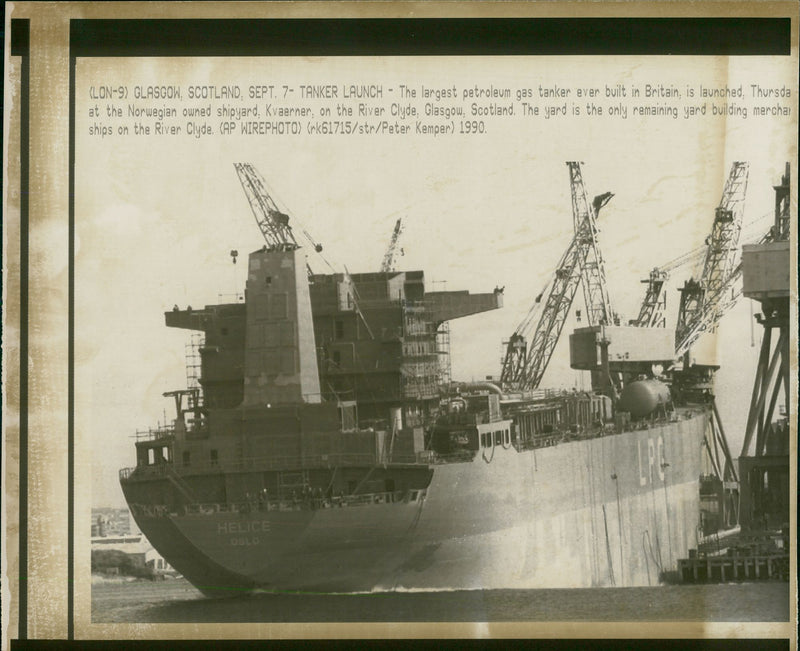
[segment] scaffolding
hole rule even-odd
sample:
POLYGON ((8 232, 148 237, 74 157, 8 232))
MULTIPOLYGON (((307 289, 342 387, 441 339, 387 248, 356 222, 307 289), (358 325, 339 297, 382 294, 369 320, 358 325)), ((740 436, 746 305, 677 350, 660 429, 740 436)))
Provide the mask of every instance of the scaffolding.
POLYGON ((186 343, 185 349, 186 384, 188 391, 188 408, 193 410, 202 406, 202 387, 200 381, 201 377, 202 365, 201 350, 204 345, 204 333, 198 332, 193 332, 190 336, 190 340, 186 343))
POLYGON ((437 398, 440 378, 440 360, 437 343, 438 334, 432 319, 429 306, 422 301, 413 302, 408 301, 403 304, 403 345, 401 371, 404 398, 421 399, 437 398))
POLYGON ((448 387, 451 381, 450 335, 449 321, 444 321, 439 326, 436 332, 436 348, 438 359, 438 382, 440 387, 448 387))

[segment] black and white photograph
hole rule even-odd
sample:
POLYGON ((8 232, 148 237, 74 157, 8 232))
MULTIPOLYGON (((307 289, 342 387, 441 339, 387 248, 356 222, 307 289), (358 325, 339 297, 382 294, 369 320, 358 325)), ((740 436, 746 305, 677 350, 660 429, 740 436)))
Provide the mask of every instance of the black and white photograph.
MULTIPOLYGON (((7 69, 6 124, 28 122, 7 144, 8 188, 4 300, 4 374, 20 378, 4 390, 4 500, 3 575, 4 641, 18 639, 401 637, 655 637, 796 639, 796 443, 797 7, 751 15, 772 20, 784 47, 760 35, 735 43, 742 25, 721 20, 706 40, 694 15, 682 25, 686 47, 661 23, 587 13, 590 24, 523 2, 519 17, 482 2, 475 17, 460 3, 410 16, 404 10, 257 4, 211 30, 155 3, 144 8, 160 21, 126 33, 126 20, 143 16, 100 6, 46 18, 35 4, 21 5, 31 33, 7 69), (41 83, 36 27, 59 24, 64 42, 51 86, 41 83), (664 46, 635 47, 651 28, 664 46), (537 30, 545 29, 558 46, 542 48, 537 30), (606 25, 613 42, 594 50, 606 25)), ((192 17, 221 18, 214 5, 187 4, 192 17)))

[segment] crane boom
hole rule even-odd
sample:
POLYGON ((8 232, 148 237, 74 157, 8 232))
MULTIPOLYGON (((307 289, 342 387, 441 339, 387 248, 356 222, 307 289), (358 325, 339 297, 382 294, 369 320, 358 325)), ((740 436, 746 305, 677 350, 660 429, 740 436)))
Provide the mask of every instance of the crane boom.
POLYGON ((580 245, 585 251, 581 261, 584 297, 589 325, 613 324, 615 320, 605 276, 604 262, 597 238, 596 217, 600 209, 612 198, 611 192, 596 196, 591 204, 583 180, 579 162, 566 162, 570 172, 570 182, 574 228, 575 234, 582 233, 580 245))
POLYGON ((734 162, 724 188, 720 203, 715 211, 711 234, 707 237, 705 256, 702 273, 699 280, 689 279, 681 290, 681 297, 676 328, 676 355, 683 355, 697 339, 702 332, 712 332, 724 312, 734 304, 725 296, 742 271, 737 272, 738 243, 742 228, 742 218, 748 178, 748 163, 734 162))
POLYGON ((388 248, 387 249, 380 268, 381 272, 389 272, 394 270, 394 265, 398 241, 402 231, 402 219, 398 218, 395 224, 388 248))
POLYGON ((647 286, 638 317, 632 321, 631 325, 642 327, 666 327, 665 309, 666 305, 666 297, 662 289, 674 270, 686 264, 698 261, 703 257, 706 248, 701 246, 686 254, 682 255, 663 265, 652 269, 647 279, 641 281, 647 286))
MULTIPOLYGON (((267 190, 265 181, 258 171, 250 163, 234 163, 235 168, 246 194, 256 221, 267 243, 268 249, 275 251, 291 251, 300 248, 289 225, 289 216, 279 209, 267 190)), ((374 339, 374 335, 359 305, 356 288, 348 271, 345 266, 345 277, 350 284, 353 292, 351 296, 354 308, 366 327, 370 337, 374 339)), ((306 230, 302 230, 303 234, 317 253, 322 252, 322 246, 314 241, 306 230)), ((309 278, 314 274, 307 262, 306 267, 309 278)), ((399 219, 394 234, 398 234, 399 219)))
POLYGON ((266 183, 258 171, 250 163, 235 163, 234 166, 251 207, 252 212, 269 248, 277 250, 293 250, 299 248, 289 223, 289 216, 281 211, 279 209, 266 189, 266 183))
MULTIPOLYGON (((686 265, 697 265, 705 256, 706 246, 702 245, 662 265, 651 270, 647 279, 641 281, 647 286, 644 298, 640 307, 639 315, 629 324, 640 327, 666 327, 666 316, 664 312, 666 305, 666 298, 663 288, 667 281, 675 270, 686 265)), ((754 238, 749 238, 747 242, 753 244, 757 243, 762 244, 772 240, 774 228, 766 233, 754 238)), ((741 262, 724 286, 729 287, 735 284, 741 276, 741 262)), ((763 216, 750 222, 747 226, 755 224, 761 221, 763 216)), ((736 297, 740 296, 741 292, 733 292, 736 297)), ((732 306, 730 304, 723 313, 732 306)), ((742 234, 746 233, 743 227, 742 234)), ((772 216, 768 212, 766 216, 772 216)))
MULTIPOLYGON (((742 295, 742 287, 739 283, 743 273, 743 267, 740 259, 733 272, 729 275, 727 280, 709 302, 713 307, 702 311, 700 316, 678 344, 676 351, 676 356, 680 356, 694 344, 703 332, 713 332, 721 319, 738 301, 742 295)), ((754 243, 765 244, 775 240, 775 229, 773 228, 754 243)))
POLYGON ((501 383, 517 389, 528 390, 538 388, 559 338, 579 285, 583 281, 587 312, 590 325, 613 322, 614 318, 605 282, 603 260, 597 241, 596 216, 613 195, 606 193, 589 202, 581 174, 580 163, 569 162, 573 215, 574 235, 558 264, 552 278, 542 293, 538 295, 529 313, 508 341, 501 374, 501 383), (526 345, 525 332, 538 314, 529 349, 526 345))
POLYGON ((654 268, 650 273, 648 279, 641 281, 647 284, 646 292, 637 318, 633 321, 632 325, 643 327, 665 327, 666 323, 665 310, 665 296, 662 291, 665 283, 669 276, 669 273, 659 268, 654 268))
POLYGON ((517 376, 511 380, 521 389, 532 389, 537 388, 547 367, 569 311, 580 281, 580 270, 581 256, 587 251, 579 246, 576 234, 560 260, 551 289, 543 304, 541 315, 531 341, 530 348, 522 364, 518 364, 517 376))

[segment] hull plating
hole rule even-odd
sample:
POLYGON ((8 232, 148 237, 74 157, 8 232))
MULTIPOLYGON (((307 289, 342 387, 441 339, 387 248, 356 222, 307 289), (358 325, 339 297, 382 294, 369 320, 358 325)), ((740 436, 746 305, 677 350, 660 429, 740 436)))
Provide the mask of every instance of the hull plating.
POLYGON ((157 550, 205 594, 221 595, 244 589, 349 591, 404 588, 415 589, 530 588, 652 585, 696 544, 698 535, 700 457, 707 415, 699 410, 658 427, 520 452, 499 447, 478 454, 471 463, 435 465, 431 484, 416 500, 328 509, 182 515, 136 516, 137 523, 157 550))

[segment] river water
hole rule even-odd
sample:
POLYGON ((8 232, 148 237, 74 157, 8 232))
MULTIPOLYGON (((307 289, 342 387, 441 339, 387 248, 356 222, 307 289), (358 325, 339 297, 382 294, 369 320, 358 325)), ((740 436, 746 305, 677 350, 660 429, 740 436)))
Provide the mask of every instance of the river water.
POLYGON ((653 587, 546 590, 487 590, 419 592, 377 592, 353 594, 257 593, 222 599, 206 599, 183 578, 159 582, 139 581, 93 584, 92 589, 92 619, 93 623, 278 622, 407 622, 598 621, 721 621, 784 622, 789 620, 789 583, 773 582, 697 585, 669 585, 653 587))

